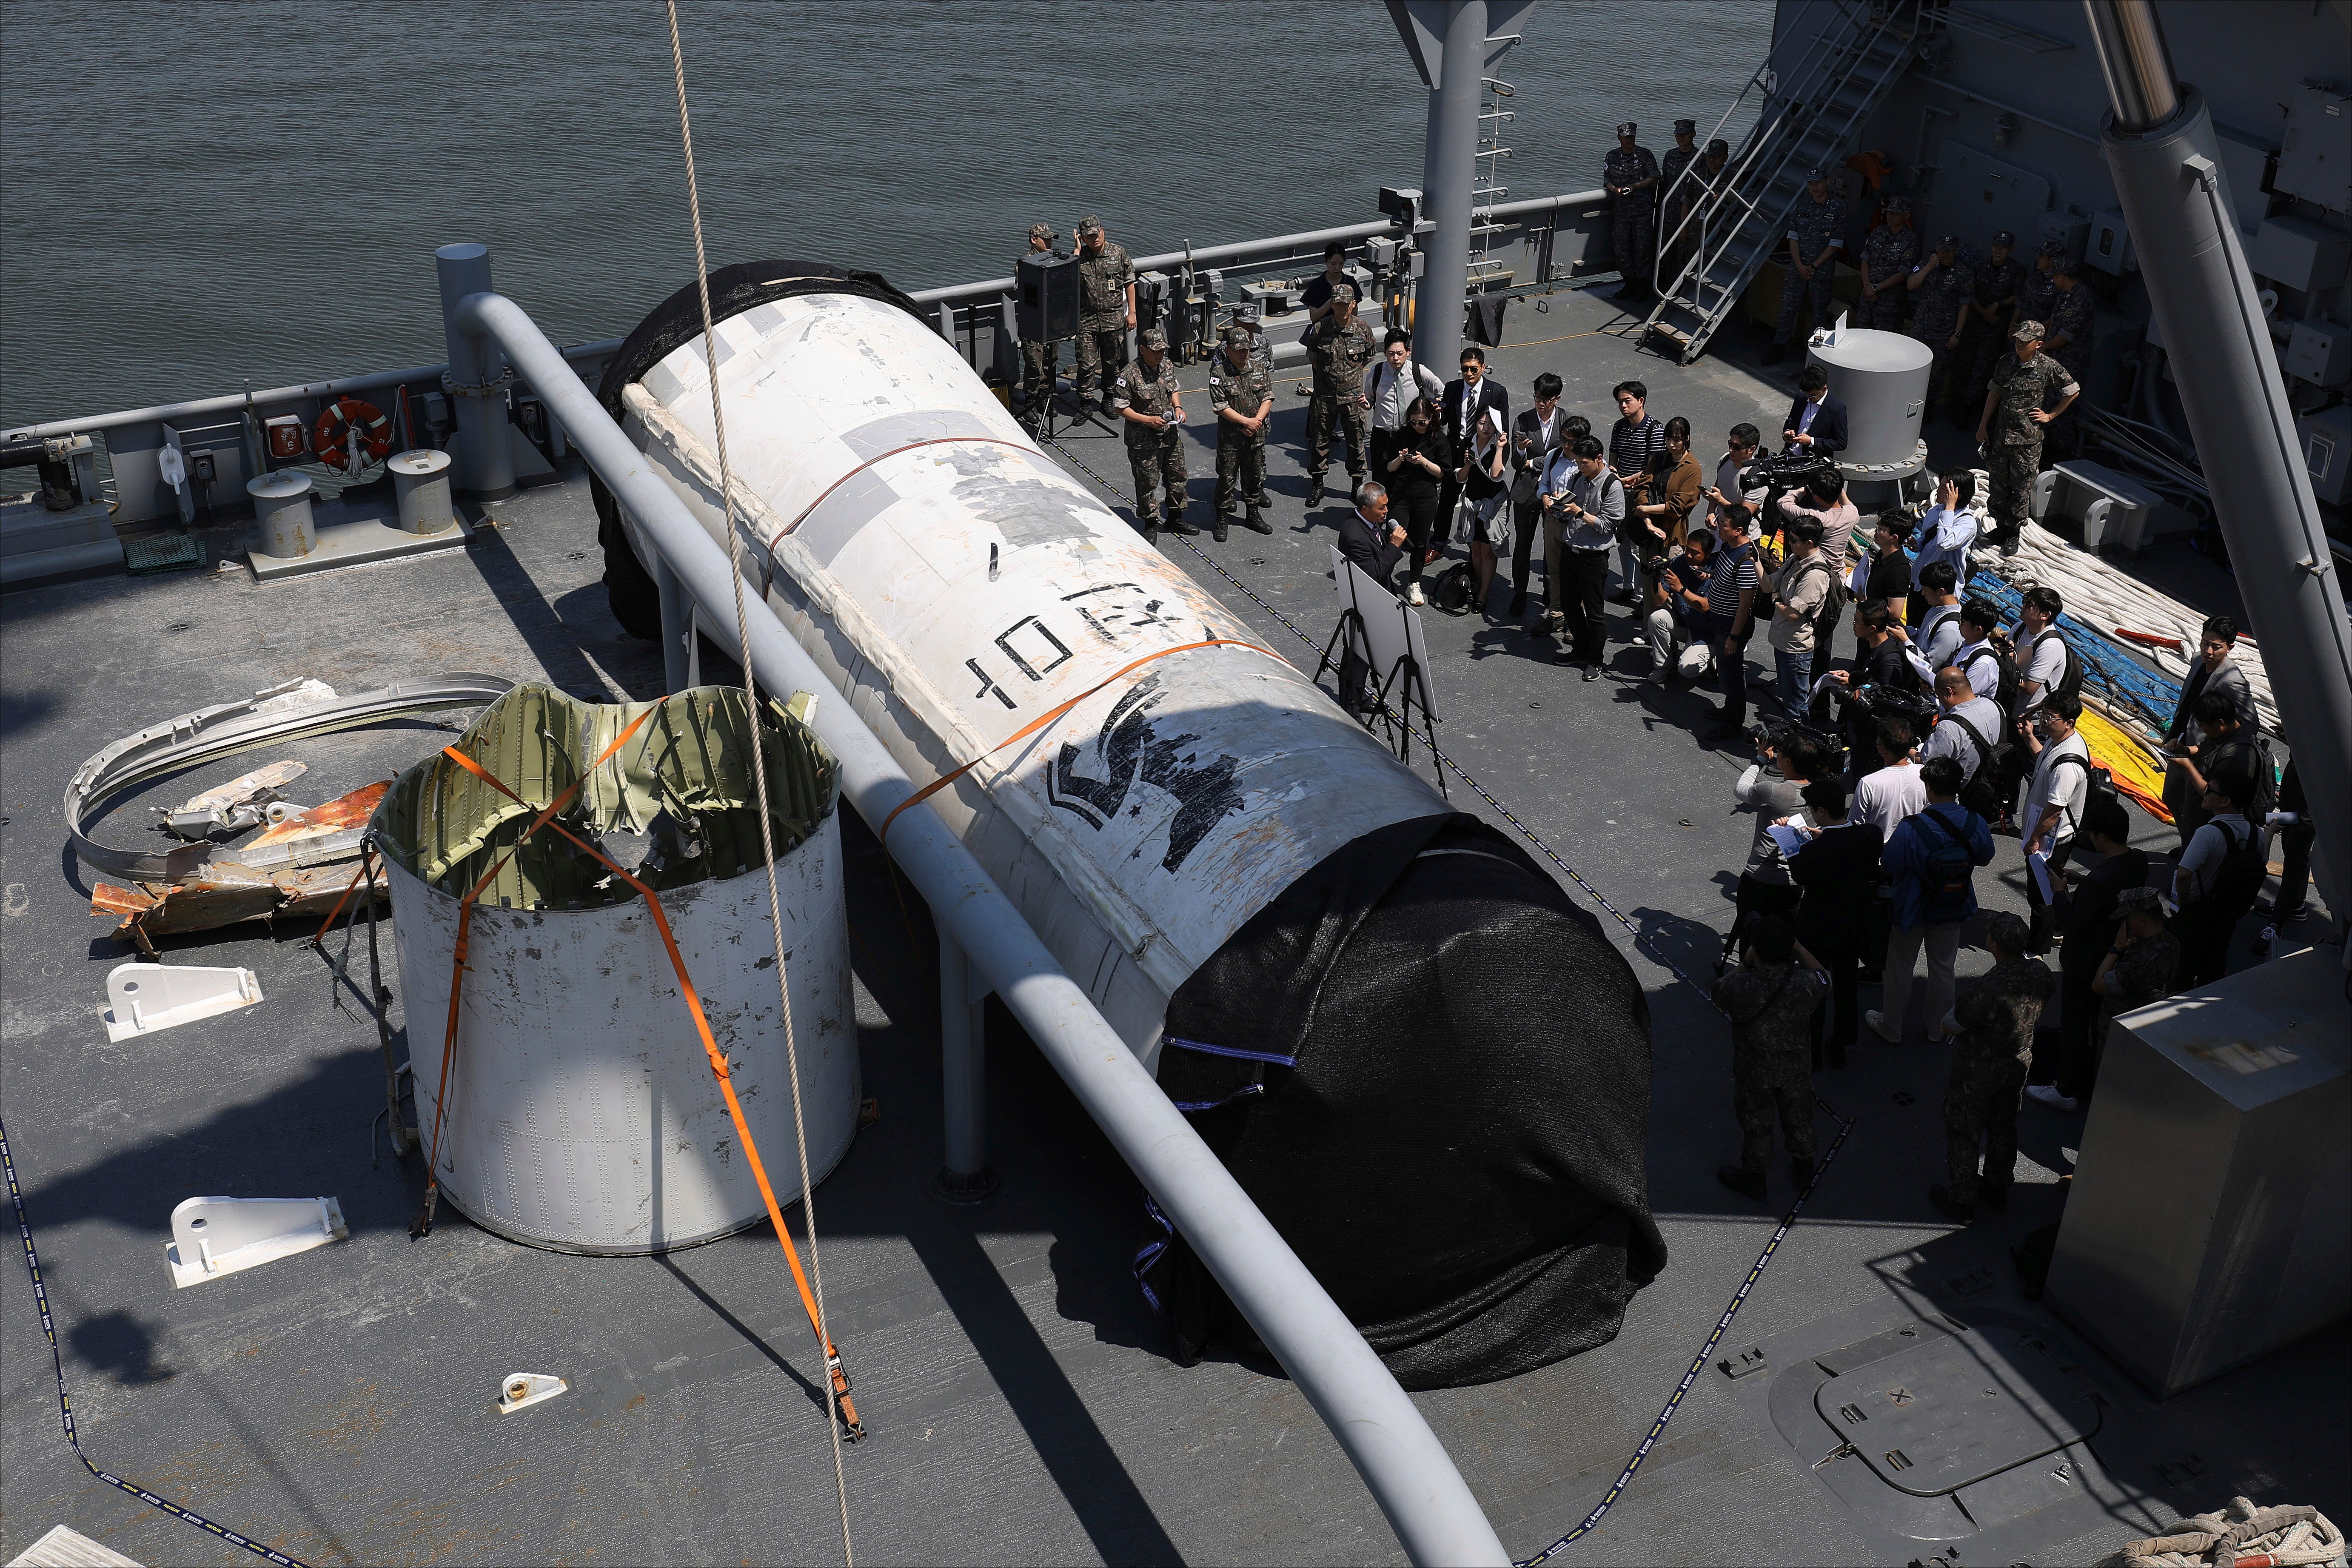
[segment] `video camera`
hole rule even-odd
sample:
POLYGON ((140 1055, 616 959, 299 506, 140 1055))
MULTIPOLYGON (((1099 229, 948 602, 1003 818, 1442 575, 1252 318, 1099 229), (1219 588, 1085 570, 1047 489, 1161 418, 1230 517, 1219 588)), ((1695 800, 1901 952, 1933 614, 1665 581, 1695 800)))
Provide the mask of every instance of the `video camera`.
POLYGON ((1842 732, 1807 721, 1782 719, 1767 721, 1750 731, 1759 750, 1768 746, 1777 752, 1786 749, 1792 742, 1801 740, 1817 751, 1823 761, 1818 776, 1842 775, 1847 771, 1848 742, 1842 732))
POLYGON ((1767 517, 1784 495, 1805 487, 1818 476, 1826 476, 1843 488, 1843 474, 1832 459, 1806 451, 1760 457, 1741 470, 1738 481, 1745 495, 1752 497, 1759 489, 1768 492, 1759 506, 1759 516, 1767 517))

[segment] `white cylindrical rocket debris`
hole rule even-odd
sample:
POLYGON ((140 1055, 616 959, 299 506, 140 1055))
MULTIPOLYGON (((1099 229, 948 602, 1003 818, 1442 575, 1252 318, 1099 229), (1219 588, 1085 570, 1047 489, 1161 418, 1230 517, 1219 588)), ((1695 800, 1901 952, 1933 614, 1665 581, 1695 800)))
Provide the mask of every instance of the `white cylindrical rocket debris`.
MULTIPOLYGON (((1239 928, 1306 870, 1372 829, 1450 807, 1282 658, 1254 647, 1249 630, 1046 457, 948 343, 901 308, 846 291, 774 299, 719 321, 717 358, 746 563, 771 606, 919 782, 971 768, 930 800, 1125 1038, 1150 1060, 1170 995, 1239 928)), ((704 352, 698 333, 669 351, 623 392, 624 426, 697 515, 723 531, 704 352)))

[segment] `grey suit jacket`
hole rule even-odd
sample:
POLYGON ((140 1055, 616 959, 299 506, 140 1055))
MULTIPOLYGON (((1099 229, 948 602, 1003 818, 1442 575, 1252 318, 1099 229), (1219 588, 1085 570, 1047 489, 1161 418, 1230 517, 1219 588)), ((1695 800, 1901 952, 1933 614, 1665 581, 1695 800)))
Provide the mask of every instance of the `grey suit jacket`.
POLYGON ((1555 405, 1550 437, 1547 440, 1542 434, 1540 418, 1532 407, 1520 411, 1511 421, 1510 463, 1514 471, 1532 471, 1539 477, 1565 437, 1568 415, 1564 408, 1555 405), (1528 437, 1533 444, 1530 449, 1523 454, 1519 447, 1519 438, 1528 437))
POLYGON ((2257 728, 2256 711, 2247 678, 2233 658, 2225 659, 2217 670, 2206 672, 2201 660, 2183 686, 2183 693, 2168 731, 2168 738, 2181 738, 2190 744, 2202 744, 2202 737, 2193 721, 2193 707, 2207 691, 2228 694, 2234 704, 2239 729, 2250 734, 2257 728), (2198 678, 2201 673, 2207 676, 2201 682, 2198 678))

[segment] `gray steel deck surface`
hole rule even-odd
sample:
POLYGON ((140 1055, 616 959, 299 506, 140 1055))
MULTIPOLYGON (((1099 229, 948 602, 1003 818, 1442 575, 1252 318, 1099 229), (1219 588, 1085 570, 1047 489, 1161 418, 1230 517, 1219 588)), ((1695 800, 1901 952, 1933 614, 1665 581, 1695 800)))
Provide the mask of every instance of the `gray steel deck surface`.
MULTIPOLYGON (((596 1259, 535 1252, 478 1231, 447 1210, 429 1239, 408 1240, 418 1173, 369 1161, 368 1121, 382 1103, 373 1024, 294 931, 245 928, 169 942, 167 961, 252 966, 268 995, 260 1006, 112 1047, 100 1027, 104 972, 130 953, 85 914, 90 877, 64 852, 55 802, 81 759, 133 727, 299 674, 351 689, 450 668, 491 670, 595 694, 656 695, 658 649, 624 637, 605 609, 586 485, 577 477, 499 504, 469 550, 258 586, 242 573, 93 582, 10 595, 0 609, 1 1090, 57 1315, 85 1447, 103 1466, 309 1562, 823 1562, 838 1558, 833 1485, 805 1327, 765 1229, 660 1259, 596 1259), (194 1194, 338 1195, 350 1241, 178 1292, 161 1257, 172 1206, 194 1194), (498 1378, 516 1370, 562 1374, 572 1392, 511 1417, 494 1413, 498 1378)), ((847 1454, 858 1555, 870 1562, 1394 1562, 1396 1542, 1305 1401, 1281 1377, 1226 1359, 1179 1369, 1126 1267, 1148 1233, 1135 1183, 1000 1011, 992 1025, 990 1127, 1003 1194, 969 1211, 927 1195, 940 1151, 929 922, 918 902, 903 924, 878 849, 853 817, 846 825, 866 1082, 883 1111, 819 1194, 829 1306, 873 1437, 847 1454)), ((1676 965, 1704 976, 1752 826, 1728 802, 1739 760, 1697 741, 1710 696, 1643 685, 1627 613, 1612 607, 1612 679, 1586 685, 1515 628, 1428 612, 1447 752, 1676 965)), ((1611 1345, 1516 1381, 1417 1396, 1514 1552, 1534 1552, 1570 1528, 1612 1485, 1794 1195, 1776 1167, 1771 1213, 1724 1191, 1711 1172, 1734 1152, 1726 1029, 1703 997, 1602 913, 1648 987, 1655 1037, 1650 1179, 1671 1259, 1611 1345)), ((2053 1216, 2081 1118, 2024 1108, 2022 1180, 2008 1213, 1955 1230, 1925 1200, 1940 1170, 1943 1060, 1914 1037, 1903 1047, 1864 1046, 1819 1085, 1853 1132, 1717 1352, 1761 1344, 1773 1369, 1940 1314, 2072 1340, 2016 1291, 2008 1247, 2053 1216)), ((1948 1562, 2079 1563, 2237 1492, 2347 1514, 2348 1334, 2342 1324, 2160 1408, 2095 1355, 2079 1358, 2107 1408, 2084 1494, 1958 1547, 1948 1562)), ((1561 1559, 1572 1563, 1900 1563, 1948 1543, 1900 1541, 1836 1499, 1779 1434, 1763 1408, 1771 1373, 1734 1384, 1709 1367, 1613 1511, 1561 1559)), ((246 1555, 88 1478, 63 1445, 30 1291, 13 1246, 0 1270, 0 1556, 63 1522, 147 1563, 244 1562, 246 1555)), ((1750 353, 1741 331, 1688 372, 1634 351, 1626 320, 1593 296, 1560 294, 1546 314, 1517 302, 1496 368, 1518 399, 1543 368, 1605 432, 1616 379, 1648 379, 1654 413, 1691 418, 1703 461, 1738 418, 1772 429, 1790 393, 1723 356, 1750 353)), ((1305 513, 1297 450, 1305 406, 1286 381, 1275 431, 1276 536, 1164 547, 1276 649, 1311 667, 1317 652, 1206 564, 1210 556, 1319 643, 1332 623, 1327 547, 1344 500, 1305 513)), ((387 775, 448 737, 425 724, 302 743, 305 801, 387 775)), ((2201 609, 2235 609, 2226 576, 2173 546, 2141 573, 2201 609)), ((100 836, 140 841, 148 811, 268 758, 257 753, 118 804, 100 836)), ((1118 439, 1081 427, 1062 450, 1130 497, 1118 439)), ((2017 843, 2001 840, 1990 908, 2022 907, 2017 843)), ((1191 489, 1205 504, 1214 464, 1200 444, 1191 489)), ((1455 803, 1510 826, 1454 777, 1455 803)))

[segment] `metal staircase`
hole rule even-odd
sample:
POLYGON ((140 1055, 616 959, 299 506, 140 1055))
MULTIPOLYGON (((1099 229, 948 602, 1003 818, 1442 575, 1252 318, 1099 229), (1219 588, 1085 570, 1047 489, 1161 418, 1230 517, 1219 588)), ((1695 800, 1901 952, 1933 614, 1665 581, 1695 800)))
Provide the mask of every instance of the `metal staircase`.
POLYGON ((1752 101, 1756 122, 1727 162, 1719 187, 1671 230, 1661 232, 1656 255, 1682 262, 1673 280, 1653 279, 1659 297, 1643 329, 1675 346, 1680 363, 1691 363, 1735 308, 1759 269, 1781 247, 1792 205, 1803 195, 1809 167, 1841 163, 1872 111, 1909 66, 1925 34, 1918 8, 1911 0, 1824 0, 1800 12, 1800 24, 1823 23, 1782 79, 1769 61, 1758 70, 1700 145, 1722 132, 1752 101))

